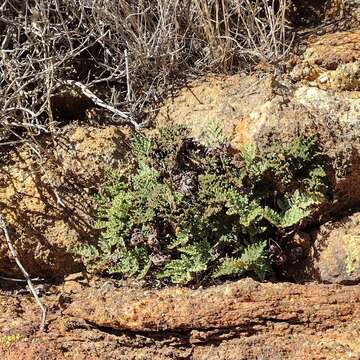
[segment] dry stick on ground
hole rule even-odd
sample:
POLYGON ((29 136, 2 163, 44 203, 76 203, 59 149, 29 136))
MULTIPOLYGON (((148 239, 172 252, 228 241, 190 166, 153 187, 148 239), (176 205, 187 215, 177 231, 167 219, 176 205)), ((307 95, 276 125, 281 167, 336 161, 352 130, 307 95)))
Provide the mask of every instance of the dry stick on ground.
POLYGON ((10 238, 7 228, 6 224, 1 214, 0 217, 0 226, 2 229, 4 233, 8 247, 16 263, 23 274, 30 290, 41 310, 41 321, 40 330, 45 330, 47 308, 46 310, 46 308, 42 303, 34 287, 31 279, 30 276, 25 269, 21 263, 16 250, 10 238))
POLYGON ((116 115, 122 118, 124 122, 126 122, 131 123, 134 127, 137 131, 140 127, 140 125, 129 117, 128 113, 122 112, 114 107, 110 105, 105 103, 104 101, 99 98, 92 92, 83 84, 79 82, 71 80, 67 80, 62 82, 69 85, 74 85, 80 89, 82 93, 90 99, 97 105, 110 111, 116 115))

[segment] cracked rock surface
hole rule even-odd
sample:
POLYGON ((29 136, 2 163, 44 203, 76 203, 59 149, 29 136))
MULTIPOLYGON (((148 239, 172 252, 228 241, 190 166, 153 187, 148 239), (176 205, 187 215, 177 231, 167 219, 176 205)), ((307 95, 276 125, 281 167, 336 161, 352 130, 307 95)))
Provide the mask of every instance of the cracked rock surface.
POLYGON ((207 288, 194 290, 178 287, 156 290, 148 290, 136 285, 122 284, 115 281, 95 279, 90 280, 90 286, 75 279, 70 279, 65 286, 53 287, 50 295, 42 298, 50 310, 47 333, 38 332, 38 310, 31 297, 12 296, 11 301, 0 294, 0 359, 148 359, 277 359, 358 359, 360 355, 360 292, 358 286, 320 285, 310 283, 305 285, 261 283, 248 279, 207 288))

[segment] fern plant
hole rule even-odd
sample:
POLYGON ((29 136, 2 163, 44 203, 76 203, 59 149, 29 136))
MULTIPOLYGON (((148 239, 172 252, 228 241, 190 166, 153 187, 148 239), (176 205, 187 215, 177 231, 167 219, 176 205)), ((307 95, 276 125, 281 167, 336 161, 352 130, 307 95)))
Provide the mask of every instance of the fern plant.
POLYGON ((280 239, 286 231, 297 226, 301 220, 311 215, 317 205, 325 201, 326 177, 316 139, 312 138, 301 138, 290 145, 276 145, 262 152, 253 145, 246 146, 241 153, 234 155, 223 145, 207 147, 191 139, 186 129, 179 127, 168 129, 162 129, 150 138, 137 136, 134 140, 131 151, 122 172, 110 172, 108 185, 98 194, 99 218, 97 225, 103 232, 97 246, 84 246, 78 250, 87 265, 99 271, 105 271, 129 277, 168 279, 175 283, 188 283, 206 276, 218 277, 229 276, 239 276, 246 273, 252 273, 263 279, 270 268, 267 247, 269 239, 280 239))

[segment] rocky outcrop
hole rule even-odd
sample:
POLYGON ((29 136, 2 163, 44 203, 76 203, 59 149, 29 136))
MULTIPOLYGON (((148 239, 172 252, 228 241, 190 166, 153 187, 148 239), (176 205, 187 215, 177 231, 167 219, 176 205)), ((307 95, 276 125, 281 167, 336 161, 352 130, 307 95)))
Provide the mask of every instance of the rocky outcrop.
POLYGON ((282 359, 358 359, 360 352, 360 294, 358 286, 319 285, 315 284, 299 285, 286 283, 278 284, 262 284, 248 279, 203 289, 192 290, 187 288, 174 287, 160 290, 149 290, 133 285, 120 284, 115 281, 94 279, 89 282, 91 287, 79 284, 62 288, 52 288, 52 294, 43 298, 50 310, 47 333, 37 332, 39 312, 32 300, 15 296, 6 300, 0 293, 0 355, 2 359, 22 358, 27 359, 61 359, 65 358, 88 359, 188 359, 282 359))
POLYGON ((200 329, 204 331, 238 328, 238 331, 250 334, 267 327, 267 322, 285 322, 296 332, 296 328, 311 328, 319 330, 329 328, 331 321, 347 321, 360 315, 360 296, 359 287, 345 287, 340 294, 335 286, 316 285, 316 292, 315 286, 310 284, 301 286, 295 284, 285 283, 273 284, 269 283, 261 284, 249 279, 245 279, 235 282, 213 287, 207 289, 193 290, 185 288, 170 288, 158 291, 126 291, 109 286, 98 290, 83 291, 80 298, 71 304, 65 313, 101 327, 120 330, 141 331, 188 331, 194 329, 200 329))
POLYGON ((331 33, 316 38, 316 40, 312 41, 301 56, 301 60, 292 71, 290 75, 293 80, 306 82, 309 86, 316 86, 322 89, 341 90, 360 90, 360 64, 359 60, 360 50, 360 30, 351 30, 353 31, 331 33))
MULTIPOLYGON (((81 126, 69 125, 61 130, 55 138, 42 139, 38 146, 26 147, 10 152, 0 175, 0 207, 8 228, 10 236, 16 247, 22 263, 31 275, 49 278, 62 276, 69 273, 79 271, 82 266, 73 254, 75 247, 84 242, 95 241, 99 232, 93 228, 96 208, 92 194, 96 191, 103 180, 103 174, 106 167, 115 166, 126 152, 126 137, 120 129, 113 126, 103 127, 81 126)), ((10 276, 18 275, 19 271, 4 242, 0 242, 0 274, 10 276)))

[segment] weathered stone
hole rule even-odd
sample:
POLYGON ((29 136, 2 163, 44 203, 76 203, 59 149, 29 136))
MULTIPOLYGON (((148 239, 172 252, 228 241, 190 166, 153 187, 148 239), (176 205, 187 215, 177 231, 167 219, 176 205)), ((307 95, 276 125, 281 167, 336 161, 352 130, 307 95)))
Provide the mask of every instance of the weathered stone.
POLYGON ((159 128, 171 124, 185 125, 190 128, 194 137, 198 139, 203 140, 211 126, 217 126, 222 130, 224 138, 229 141, 233 138, 234 129, 242 118, 253 108, 259 107, 272 97, 270 86, 266 86, 269 81, 264 81, 255 77, 243 76, 236 75, 229 77, 213 77, 206 79, 196 81, 180 91, 176 98, 167 100, 157 116, 156 124, 159 128))
MULTIPOLYGON (((311 243, 314 244, 310 248, 300 245, 303 249, 307 250, 302 261, 293 265, 288 263, 284 265, 284 271, 296 281, 309 281, 314 280, 327 283, 350 284, 356 284, 360 283, 360 213, 355 213, 340 220, 326 223, 317 230, 313 231, 310 235, 312 239, 311 243)), ((292 243, 294 247, 298 241, 299 235, 297 235, 292 243)))
POLYGON ((90 284, 66 290, 61 287, 53 287, 50 294, 42 298, 49 308, 47 333, 38 332, 39 310, 32 298, 21 296, 5 296, 0 293, 0 358, 9 360, 18 359, 121 359, 196 359, 254 360, 259 359, 345 359, 358 360, 360 353, 360 295, 359 286, 320 285, 315 284, 299 285, 287 283, 277 284, 261 284, 249 279, 204 289, 193 290, 176 287, 159 290, 151 290, 110 280, 93 279, 90 284))
POLYGON ((342 90, 360 90, 360 30, 353 30, 345 32, 338 32, 317 37, 315 41, 311 42, 302 56, 302 60, 295 66, 290 75, 295 81, 304 81, 309 85, 318 87, 323 89, 342 90))
MULTIPOLYGON (((51 277, 60 277, 69 273, 78 271, 83 267, 73 253, 74 247, 85 241, 89 242, 97 240, 98 231, 93 228, 96 208, 92 194, 99 186, 103 180, 104 169, 108 166, 116 166, 116 162, 123 157, 126 150, 125 136, 120 129, 112 126, 102 128, 70 125, 57 134, 56 139, 43 139, 39 150, 40 157, 35 155, 26 147, 10 153, 9 158, 2 166, 0 177, 0 204, 11 238, 17 249, 20 259, 27 270, 32 276, 51 277)), ((14 276, 20 273, 3 240, 0 244, 0 274, 14 276)))
POLYGON ((295 284, 285 283, 272 284, 268 283, 261 284, 250 279, 244 279, 239 281, 204 289, 194 290, 177 287, 160 290, 144 291, 140 289, 127 290, 110 287, 104 287, 98 290, 84 290, 79 298, 70 305, 65 314, 80 318, 98 326, 120 330, 143 331, 182 331, 194 329, 200 329, 204 330, 238 328, 245 332, 251 333, 266 326, 268 321, 286 323, 295 330, 298 324, 301 328, 326 329, 333 320, 346 321, 360 316, 360 294, 358 286, 343 288, 343 292, 339 293, 336 286, 328 286, 311 284, 300 286, 295 284))

